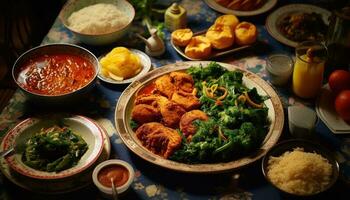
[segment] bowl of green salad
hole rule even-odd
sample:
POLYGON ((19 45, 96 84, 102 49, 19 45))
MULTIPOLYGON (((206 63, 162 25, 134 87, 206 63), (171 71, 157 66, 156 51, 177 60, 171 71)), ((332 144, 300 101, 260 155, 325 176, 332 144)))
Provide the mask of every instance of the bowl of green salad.
POLYGON ((17 125, 6 134, 3 139, 4 149, 15 148, 12 153, 5 157, 7 164, 17 173, 29 178, 48 180, 62 179, 73 176, 82 172, 92 166, 98 159, 102 152, 104 145, 103 131, 92 120, 83 116, 75 115, 63 116, 59 116, 40 118, 28 118, 17 125))

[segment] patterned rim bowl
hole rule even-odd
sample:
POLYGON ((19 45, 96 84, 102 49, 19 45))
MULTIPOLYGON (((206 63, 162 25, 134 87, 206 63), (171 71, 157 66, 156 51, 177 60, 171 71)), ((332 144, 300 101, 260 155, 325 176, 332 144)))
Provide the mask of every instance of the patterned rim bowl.
POLYGON ((3 139, 4 149, 8 149, 15 145, 16 145, 16 149, 14 153, 6 157, 5 159, 8 164, 15 172, 30 178, 46 180, 54 180, 72 177, 72 176, 83 172, 95 163, 101 155, 104 145, 103 131, 90 119, 79 115, 73 116, 58 116, 42 118, 28 118, 17 125, 7 133, 3 139), (25 144, 31 136, 39 132, 42 128, 46 128, 62 123, 67 126, 76 134, 82 137, 88 145, 88 149, 75 166, 59 172, 49 172, 37 170, 26 165, 22 160, 23 152, 25 148, 25 144))

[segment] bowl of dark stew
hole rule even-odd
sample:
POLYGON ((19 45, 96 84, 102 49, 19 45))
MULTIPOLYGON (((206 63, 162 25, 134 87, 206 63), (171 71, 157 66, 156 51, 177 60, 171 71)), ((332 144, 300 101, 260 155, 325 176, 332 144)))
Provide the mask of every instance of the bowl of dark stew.
POLYGON ((86 94, 92 89, 95 84, 99 68, 99 63, 96 57, 88 50, 79 46, 71 44, 50 44, 33 48, 22 54, 15 62, 12 71, 12 75, 15 82, 28 98, 31 102, 48 105, 56 105, 77 102, 82 96, 86 94))

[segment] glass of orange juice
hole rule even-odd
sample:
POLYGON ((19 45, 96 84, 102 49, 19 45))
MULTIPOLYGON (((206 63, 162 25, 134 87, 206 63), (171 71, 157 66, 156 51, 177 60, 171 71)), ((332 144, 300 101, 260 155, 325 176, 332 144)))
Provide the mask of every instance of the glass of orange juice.
POLYGON ((306 41, 299 44, 296 48, 296 58, 294 66, 293 75, 293 84, 292 82, 293 91, 296 95, 302 98, 312 98, 316 97, 318 93, 322 86, 325 63, 327 56, 327 49, 325 45, 321 43, 313 41, 306 41))

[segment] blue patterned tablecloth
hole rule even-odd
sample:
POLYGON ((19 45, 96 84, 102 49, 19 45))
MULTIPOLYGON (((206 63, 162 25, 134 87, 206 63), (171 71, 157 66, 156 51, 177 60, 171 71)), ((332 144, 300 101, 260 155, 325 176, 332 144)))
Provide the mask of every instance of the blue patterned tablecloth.
MULTIPOLYGON (((294 199, 280 193, 265 180, 261 172, 261 162, 259 161, 236 172, 212 175, 198 175, 177 173, 153 165, 143 160, 128 150, 116 133, 114 126, 114 110, 119 97, 126 86, 122 85, 116 86, 99 82, 89 98, 83 100, 81 106, 65 111, 88 116, 95 119, 109 131, 112 147, 112 158, 119 158, 131 163, 136 172, 136 177, 129 192, 121 199, 213 199, 294 199)), ((269 35, 264 27, 265 19, 270 12, 262 15, 251 17, 241 17, 240 21, 250 21, 257 25, 259 34, 257 39, 264 43, 258 47, 217 59, 217 61, 231 63, 257 74, 265 80, 270 82, 265 70, 265 59, 267 55, 274 53, 284 53, 293 56, 294 50, 278 42, 269 35)), ((330 132, 323 122, 319 121, 316 127, 316 139, 333 151, 341 165, 342 174, 337 184, 330 191, 316 198, 345 198, 345 188, 349 186, 350 178, 350 136, 337 136, 330 132)), ((83 199, 101 199, 97 189, 92 185, 85 189, 70 194, 50 196, 35 194, 24 190, 12 184, 0 172, 0 199, 83 199)), ((17 91, 7 106, 0 115, 0 137, 18 122, 28 117, 38 116, 49 111, 30 106, 21 92, 17 91)), ((180 2, 188 10, 188 26, 195 31, 199 31, 208 28, 220 14, 207 6, 203 1, 195 0, 184 0, 180 2)), ((130 40, 128 44, 117 44, 106 47, 93 47, 80 44, 71 32, 64 28, 58 18, 44 39, 42 44, 53 43, 72 43, 81 45, 89 49, 98 56, 116 46, 123 45, 131 47, 140 47, 140 43, 135 39, 130 40)), ((184 60, 171 46, 169 40, 170 33, 166 32, 166 52, 161 58, 152 58, 153 67, 160 67, 169 63, 180 62, 184 60)), ((302 100, 293 96, 289 86, 285 87, 274 87, 281 99, 285 110, 290 105, 301 105, 313 107, 315 102, 302 100)), ((290 138, 287 123, 285 125, 281 140, 290 138)), ((280 1, 274 9, 289 2, 290 1, 280 1)), ((321 4, 326 1, 310 1, 308 2, 321 4)), ((292 1, 296 3, 305 1, 292 1)))

